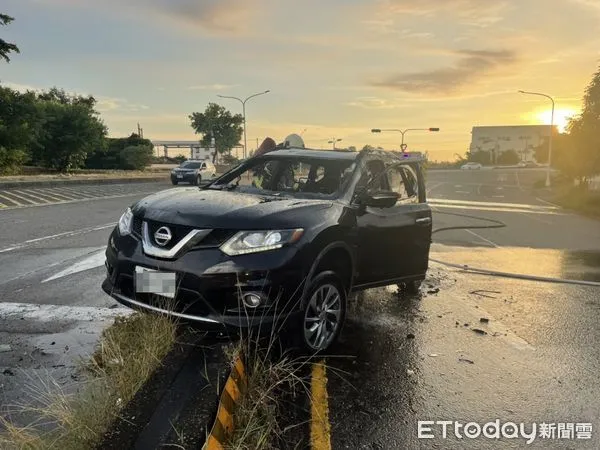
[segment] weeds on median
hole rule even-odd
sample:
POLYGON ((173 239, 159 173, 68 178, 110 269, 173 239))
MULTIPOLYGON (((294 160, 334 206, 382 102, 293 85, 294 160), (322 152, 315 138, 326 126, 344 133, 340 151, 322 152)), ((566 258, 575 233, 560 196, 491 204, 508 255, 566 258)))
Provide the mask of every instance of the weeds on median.
MULTIPOLYGON (((293 396, 301 393, 303 398, 310 394, 310 380, 302 377, 302 369, 309 364, 310 358, 306 357, 293 358, 289 353, 277 358, 272 352, 273 347, 258 340, 250 339, 245 339, 236 346, 231 355, 233 362, 239 354, 245 362, 246 380, 246 390, 242 394, 235 408, 234 420, 235 426, 233 434, 226 445, 227 449, 243 450, 250 449, 264 450, 279 449, 281 441, 288 430, 284 426, 280 420, 285 413, 281 400, 282 393, 293 396)), ((303 424, 293 424, 299 426, 303 424)))
POLYGON ((128 317, 116 319, 115 323, 103 332, 97 350, 84 367, 87 378, 81 393, 66 395, 58 385, 52 382, 33 393, 36 406, 19 406, 14 412, 32 412, 41 419, 26 427, 18 427, 0 416, 0 424, 6 429, 0 436, 0 448, 9 450, 16 449, 40 450, 44 449, 77 450, 92 448, 98 443, 122 408, 130 401, 136 392, 150 376, 173 345, 176 337, 176 325, 169 317, 136 313, 128 317))

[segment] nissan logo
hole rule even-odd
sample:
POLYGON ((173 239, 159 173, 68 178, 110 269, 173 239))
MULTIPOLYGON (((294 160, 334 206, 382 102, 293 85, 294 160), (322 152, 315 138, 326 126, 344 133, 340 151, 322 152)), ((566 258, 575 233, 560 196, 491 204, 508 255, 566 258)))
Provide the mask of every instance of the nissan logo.
POLYGON ((172 234, 169 228, 168 228, 164 226, 158 229, 154 234, 154 239, 157 245, 161 246, 162 247, 166 246, 171 240, 172 238, 172 234))

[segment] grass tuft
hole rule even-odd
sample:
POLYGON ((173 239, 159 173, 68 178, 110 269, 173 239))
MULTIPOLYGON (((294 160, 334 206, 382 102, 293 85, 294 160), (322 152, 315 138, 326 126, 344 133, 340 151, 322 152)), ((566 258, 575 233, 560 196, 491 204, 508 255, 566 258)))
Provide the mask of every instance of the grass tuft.
POLYGON ((86 379, 81 391, 74 394, 65 394, 56 383, 49 383, 31 393, 36 404, 14 407, 15 412, 34 413, 40 419, 26 427, 17 427, 9 419, 0 417, 0 425, 5 429, 0 435, 0 448, 8 450, 77 450, 95 448, 121 410, 156 369, 175 342, 177 326, 169 317, 136 313, 128 317, 116 319, 115 323, 103 332, 97 349, 90 361, 85 364, 86 379))

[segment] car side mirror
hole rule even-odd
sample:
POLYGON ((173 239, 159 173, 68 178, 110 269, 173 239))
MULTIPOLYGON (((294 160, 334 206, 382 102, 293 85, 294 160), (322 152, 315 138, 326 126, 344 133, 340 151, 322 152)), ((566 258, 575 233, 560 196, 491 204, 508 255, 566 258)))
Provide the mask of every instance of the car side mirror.
POLYGON ((398 193, 391 191, 381 191, 370 194, 366 194, 362 197, 361 202, 364 206, 379 208, 389 208, 394 206, 397 202, 400 197, 398 193))

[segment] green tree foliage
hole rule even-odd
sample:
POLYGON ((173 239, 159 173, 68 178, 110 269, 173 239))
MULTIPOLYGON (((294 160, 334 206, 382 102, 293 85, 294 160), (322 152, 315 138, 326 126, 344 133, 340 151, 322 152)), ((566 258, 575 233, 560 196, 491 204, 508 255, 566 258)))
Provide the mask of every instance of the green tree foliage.
POLYGON ((151 146, 143 145, 135 145, 133 146, 129 146, 123 149, 120 154, 120 165, 122 169, 129 170, 142 170, 151 164, 153 156, 153 149, 151 146))
POLYGON ((486 151, 469 151, 466 155, 466 161, 479 163, 483 165, 490 165, 492 162, 491 157, 491 153, 486 151))
POLYGON ((592 80, 586 89, 583 100, 583 109, 581 115, 571 120, 568 127, 568 137, 559 142, 555 158, 553 148, 553 164, 569 177, 580 181, 580 185, 586 187, 592 178, 600 173, 600 68, 593 76, 592 80))
POLYGON ((150 140, 142 138, 138 135, 134 133, 126 138, 107 138, 105 146, 96 148, 94 152, 89 155, 85 163, 85 168, 96 169, 126 169, 130 166, 128 162, 122 159, 122 153, 125 148, 130 147, 145 147, 150 148, 151 155, 153 152, 153 147, 150 140))
MULTIPOLYGON (((215 137, 215 144, 217 152, 223 154, 238 144, 242 136, 243 130, 242 126, 243 122, 243 116, 239 114, 234 115, 224 107, 214 103, 209 103, 204 112, 194 112, 189 117, 192 127, 196 134, 202 134, 201 145, 205 147, 209 147, 211 143, 211 138, 215 137)), ((216 159, 216 152, 213 158, 213 163, 216 159)))
POLYGON ((515 165, 519 163, 520 162, 520 158, 517 152, 516 151, 511 149, 512 150, 507 150, 500 153, 497 159, 497 164, 502 165, 515 165))
MULTIPOLYGON (((10 62, 9 53, 20 53, 19 48, 15 44, 7 42, 0 38, 0 58, 4 59, 6 62, 10 62)), ((0 14, 0 25, 4 26, 10 24, 14 19, 14 18, 4 14, 0 14)))
POLYGON ((43 127, 39 137, 32 147, 31 152, 33 161, 45 167, 53 168, 62 171, 83 167, 88 155, 104 145, 107 130, 94 108, 96 102, 94 98, 90 96, 86 97, 66 94, 64 91, 54 88, 49 91, 38 95, 39 108, 43 117, 43 127))
POLYGON ((35 92, 22 93, 0 85, 0 146, 2 153, 0 160, 0 172, 6 172, 15 173, 20 165, 26 162, 31 147, 37 140, 40 134, 42 126, 42 117, 38 107, 35 92))

